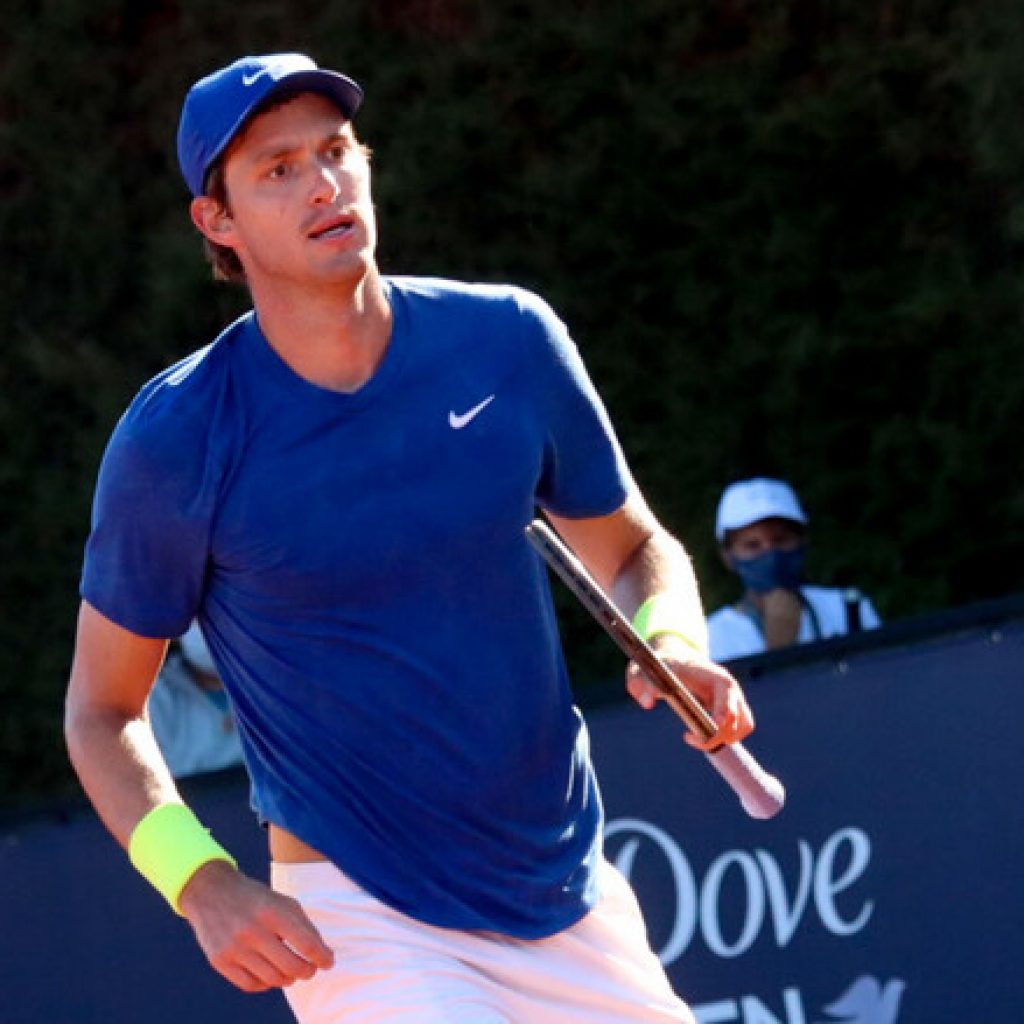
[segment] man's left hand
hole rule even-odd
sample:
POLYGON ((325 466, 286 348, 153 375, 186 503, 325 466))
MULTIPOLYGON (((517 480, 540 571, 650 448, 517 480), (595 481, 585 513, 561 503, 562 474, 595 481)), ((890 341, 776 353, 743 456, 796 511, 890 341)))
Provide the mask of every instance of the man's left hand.
MULTIPOLYGON (((662 634, 651 640, 651 646, 677 677, 708 711, 718 727, 717 733, 706 741, 688 731, 684 737, 686 742, 697 749, 707 750, 741 741, 753 731, 754 725, 753 715, 738 681, 724 668, 701 655, 680 638, 669 634, 662 634)), ((627 669, 626 680, 627 690, 642 707, 649 710, 656 706, 657 701, 664 698, 659 688, 646 678, 635 663, 631 662, 627 669)))

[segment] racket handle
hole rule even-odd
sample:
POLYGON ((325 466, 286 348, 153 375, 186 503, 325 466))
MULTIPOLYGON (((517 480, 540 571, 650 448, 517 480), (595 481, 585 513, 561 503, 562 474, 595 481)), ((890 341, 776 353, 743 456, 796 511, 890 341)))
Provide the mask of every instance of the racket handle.
POLYGON ((741 743, 723 746, 706 754, 711 764, 738 796, 745 811, 753 818, 762 819, 771 818, 781 810, 785 801, 785 789, 778 779, 766 772, 741 743))

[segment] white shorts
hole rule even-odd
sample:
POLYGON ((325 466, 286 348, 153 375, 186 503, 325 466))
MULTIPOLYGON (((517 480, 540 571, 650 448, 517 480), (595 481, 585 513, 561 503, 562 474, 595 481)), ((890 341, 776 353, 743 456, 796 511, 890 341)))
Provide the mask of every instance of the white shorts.
POLYGON ((661 964, 650 949, 639 906, 625 878, 607 861, 600 868, 601 901, 583 920, 562 932, 541 940, 521 940, 487 932, 464 932, 430 926, 402 915, 366 893, 329 862, 271 865, 272 887, 299 900, 335 954, 335 967, 284 990, 292 1009, 301 1024, 338 1024, 404 1021, 417 1024, 625 1024, 629 1022, 669 1022, 694 1024, 693 1014, 673 992, 661 964))

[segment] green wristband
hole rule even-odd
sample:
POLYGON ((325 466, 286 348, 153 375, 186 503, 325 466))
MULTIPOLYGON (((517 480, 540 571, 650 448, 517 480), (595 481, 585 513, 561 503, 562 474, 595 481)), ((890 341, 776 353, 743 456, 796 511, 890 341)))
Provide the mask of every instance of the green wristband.
POLYGON ((237 868, 237 863, 212 837, 189 808, 179 803, 166 803, 156 807, 145 815, 132 832, 129 843, 129 856, 132 864, 167 900, 176 913, 181 914, 178 900, 185 886, 199 868, 210 861, 222 860, 237 868))
POLYGON ((706 627, 701 610, 698 607, 690 618, 695 621, 687 624, 692 632, 687 632, 680 624, 679 598, 665 594, 655 594, 646 599, 637 611, 632 623, 635 630, 645 641, 664 634, 676 636, 701 655, 707 656, 706 627))

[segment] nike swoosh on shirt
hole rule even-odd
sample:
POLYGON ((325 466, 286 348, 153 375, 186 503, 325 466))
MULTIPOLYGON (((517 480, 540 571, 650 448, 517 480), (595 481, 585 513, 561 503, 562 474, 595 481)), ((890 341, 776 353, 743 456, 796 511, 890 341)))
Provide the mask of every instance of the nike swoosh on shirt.
POLYGON ((448 420, 450 427, 454 430, 459 430, 463 428, 467 425, 495 399, 495 394, 491 394, 486 398, 468 411, 462 414, 458 414, 453 410, 449 412, 448 420))

